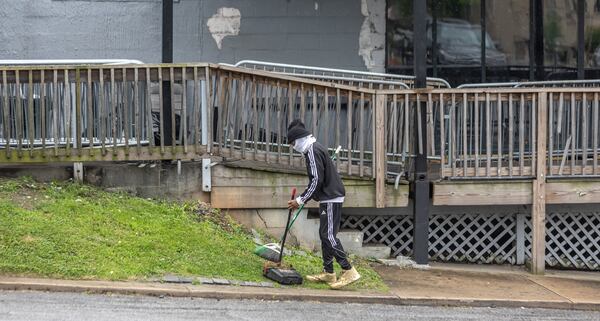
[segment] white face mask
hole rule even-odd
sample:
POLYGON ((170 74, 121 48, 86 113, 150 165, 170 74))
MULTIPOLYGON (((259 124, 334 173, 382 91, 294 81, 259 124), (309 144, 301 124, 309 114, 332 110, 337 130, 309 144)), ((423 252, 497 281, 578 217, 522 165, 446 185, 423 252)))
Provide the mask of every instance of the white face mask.
POLYGON ((298 152, 301 153, 302 144, 301 140, 304 140, 304 138, 299 138, 294 141, 293 149, 298 152))
POLYGON ((295 140, 294 143, 293 149, 300 153, 305 153, 306 151, 316 140, 312 135, 308 135, 310 136, 303 137, 295 140))

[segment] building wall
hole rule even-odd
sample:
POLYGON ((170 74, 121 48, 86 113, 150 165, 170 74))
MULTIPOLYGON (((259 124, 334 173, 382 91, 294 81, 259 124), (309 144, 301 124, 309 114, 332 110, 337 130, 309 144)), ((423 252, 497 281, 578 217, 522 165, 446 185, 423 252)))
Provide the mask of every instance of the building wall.
MULTIPOLYGON (((232 63, 244 59, 249 59, 353 69, 382 71, 384 66, 385 0, 329 0, 323 1, 289 0, 174 0, 174 60, 178 62, 190 62, 195 61, 232 63)), ((0 0, 0 16, 3 24, 0 30, 0 59, 40 59, 119 58, 138 59, 148 63, 161 62, 161 38, 162 0, 0 0)))

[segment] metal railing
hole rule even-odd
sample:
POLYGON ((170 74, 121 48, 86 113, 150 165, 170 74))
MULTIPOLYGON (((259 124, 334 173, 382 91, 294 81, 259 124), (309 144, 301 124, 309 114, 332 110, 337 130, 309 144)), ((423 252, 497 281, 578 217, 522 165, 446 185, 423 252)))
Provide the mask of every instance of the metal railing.
POLYGON ((201 119, 200 96, 210 68, 207 64, 162 66, 158 65, 96 66, 69 66, 9 67, 1 69, 0 147, 5 150, 1 157, 3 162, 15 162, 93 160, 159 159, 191 158, 205 151, 200 141, 201 129, 200 122, 208 119, 201 119), (171 146, 165 146, 164 125, 165 110, 162 106, 162 82, 169 82, 174 89, 171 93, 173 124, 177 118, 185 120, 169 134, 173 139, 171 146))
POLYGON ((457 89, 492 88, 543 88, 566 87, 600 87, 600 79, 591 79, 589 80, 568 80, 546 81, 537 81, 515 82, 487 83, 481 83, 463 84, 457 87, 457 89))
MULTIPOLYGON (((331 81, 348 85, 357 86, 373 89, 392 89, 411 88, 414 86, 415 76, 360 71, 309 66, 277 63, 251 60, 241 60, 233 66, 291 75, 298 77, 304 77, 318 80, 331 81)), ((443 79, 439 78, 427 77, 427 86, 431 88, 451 88, 450 84, 443 79)))
POLYGON ((373 112, 374 104, 373 92, 361 91, 354 87, 346 87, 329 83, 225 66, 221 66, 216 75, 214 92, 216 105, 220 106, 213 118, 217 129, 214 141, 221 155, 243 159, 251 159, 297 167, 302 167, 302 156, 293 153, 286 139, 287 124, 297 118, 302 119, 308 130, 312 132, 325 147, 332 149, 342 145, 340 156, 336 160, 339 170, 347 175, 366 176, 373 176, 374 124, 373 112))
POLYGON ((430 140, 427 144, 430 155, 439 156, 441 177, 453 179, 460 178, 533 178, 536 173, 536 157, 543 157, 547 167, 547 176, 554 177, 599 176, 600 172, 598 164, 598 121, 599 89, 593 88, 550 88, 478 89, 464 89, 456 92, 440 91, 426 94, 428 105, 429 124, 428 128, 430 140), (538 156, 538 138, 541 125, 546 144, 545 153, 538 156), (538 118, 544 112, 548 121, 540 125, 538 118), (540 100, 543 96, 545 104, 541 105, 540 100))

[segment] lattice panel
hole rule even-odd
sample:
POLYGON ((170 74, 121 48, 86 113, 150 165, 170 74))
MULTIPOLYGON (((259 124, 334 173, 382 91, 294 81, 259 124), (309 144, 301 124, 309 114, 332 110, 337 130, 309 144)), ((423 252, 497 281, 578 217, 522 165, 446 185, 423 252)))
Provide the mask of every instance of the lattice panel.
POLYGON ((384 244, 392 248, 392 256, 408 256, 412 255, 412 246, 413 238, 412 233, 413 229, 412 216, 347 216, 342 219, 341 227, 358 230, 364 232, 363 243, 373 243, 384 244))
POLYGON ((492 215, 471 213, 463 214, 435 215, 430 218, 429 254, 432 260, 441 261, 447 261, 481 263, 495 263, 499 264, 508 263, 512 264, 516 263, 516 222, 515 215, 497 214, 492 215))
MULTIPOLYGON (((488 215, 480 214, 468 214, 432 215, 429 226, 430 233, 429 244, 429 255, 432 260, 441 261, 489 263, 516 263, 515 228, 515 215, 509 214, 488 215)), ((391 247, 393 256, 401 255, 406 256, 412 255, 413 222, 411 216, 349 216, 342 219, 342 228, 349 228, 359 230, 364 233, 364 243, 378 243, 387 245, 391 247)))
MULTIPOLYGON (((554 212, 547 215, 546 224, 546 253, 545 257, 546 265, 553 267, 573 268, 591 270, 600 270, 600 213, 594 212, 581 213, 573 212, 554 212)), ((531 232, 532 228, 530 216, 526 221, 525 236, 525 255, 531 259, 531 232)))

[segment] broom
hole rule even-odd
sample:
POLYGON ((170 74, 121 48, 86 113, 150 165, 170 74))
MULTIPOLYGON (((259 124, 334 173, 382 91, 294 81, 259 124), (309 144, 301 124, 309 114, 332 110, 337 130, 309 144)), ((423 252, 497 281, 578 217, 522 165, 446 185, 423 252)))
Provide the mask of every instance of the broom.
MULTIPOLYGON (((302 204, 297 211, 292 220, 292 213, 293 209, 289 209, 288 218, 285 230, 280 243, 270 243, 256 247, 253 253, 271 262, 280 263, 283 255, 282 248, 284 244, 286 239, 287 233, 292 226, 299 215, 305 204, 302 204)), ((297 188, 293 188, 291 200, 295 199, 296 189, 297 188)))

